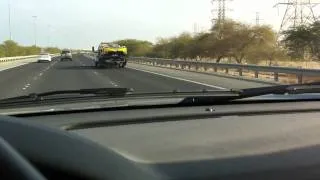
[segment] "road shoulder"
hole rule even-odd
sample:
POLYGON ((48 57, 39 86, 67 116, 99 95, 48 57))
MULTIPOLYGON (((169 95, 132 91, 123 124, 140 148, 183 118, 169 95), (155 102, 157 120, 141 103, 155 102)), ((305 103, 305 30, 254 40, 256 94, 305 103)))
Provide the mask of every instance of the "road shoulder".
POLYGON ((127 69, 128 68, 146 72, 151 73, 156 75, 160 75, 173 78, 176 79, 181 79, 186 80, 192 82, 196 82, 200 84, 206 84, 208 85, 217 87, 219 89, 238 89, 249 88, 260 87, 271 86, 271 85, 266 83, 260 82, 253 82, 249 81, 230 78, 200 73, 183 71, 172 69, 157 67, 145 65, 136 64, 132 63, 128 63, 127 69))

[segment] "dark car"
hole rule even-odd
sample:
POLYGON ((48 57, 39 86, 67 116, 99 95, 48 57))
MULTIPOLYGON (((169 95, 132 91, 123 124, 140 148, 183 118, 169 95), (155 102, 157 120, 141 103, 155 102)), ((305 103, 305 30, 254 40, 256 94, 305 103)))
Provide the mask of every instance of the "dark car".
POLYGON ((61 56, 60 60, 62 61, 67 60, 72 61, 72 54, 70 50, 64 50, 61 52, 61 56))

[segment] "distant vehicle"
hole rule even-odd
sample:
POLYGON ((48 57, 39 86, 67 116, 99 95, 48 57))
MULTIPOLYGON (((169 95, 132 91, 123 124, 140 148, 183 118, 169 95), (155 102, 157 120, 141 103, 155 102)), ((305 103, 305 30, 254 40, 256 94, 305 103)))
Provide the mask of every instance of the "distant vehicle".
POLYGON ((52 58, 50 54, 48 53, 43 53, 41 54, 40 55, 40 56, 38 60, 39 64, 41 62, 51 62, 52 60, 52 58))
POLYGON ((72 54, 70 50, 65 50, 67 49, 63 50, 62 49, 61 56, 60 60, 62 61, 67 60, 72 61, 72 54))
POLYGON ((117 44, 113 43, 107 43, 101 42, 98 49, 98 54, 96 59, 95 62, 95 66, 98 67, 114 67, 123 68, 126 66, 127 62, 127 57, 126 59, 127 53, 127 49, 125 46, 121 46, 117 44))

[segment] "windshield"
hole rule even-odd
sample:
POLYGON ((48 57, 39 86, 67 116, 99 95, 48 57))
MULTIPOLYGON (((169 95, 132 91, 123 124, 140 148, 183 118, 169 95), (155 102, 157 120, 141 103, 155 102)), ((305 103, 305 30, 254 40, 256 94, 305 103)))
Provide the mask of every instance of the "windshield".
POLYGON ((208 0, 142 0, 128 1, 106 0, 5 0, 0 2, 1 21, 0 36, 0 99, 43 92, 101 88, 131 88, 133 94, 171 92, 202 92, 206 90, 223 90, 268 87, 277 85, 302 84, 320 81, 320 26, 318 1, 303 0, 291 1, 248 0, 238 1, 208 0), (49 54, 52 59, 39 61, 39 55, 45 57, 49 54))

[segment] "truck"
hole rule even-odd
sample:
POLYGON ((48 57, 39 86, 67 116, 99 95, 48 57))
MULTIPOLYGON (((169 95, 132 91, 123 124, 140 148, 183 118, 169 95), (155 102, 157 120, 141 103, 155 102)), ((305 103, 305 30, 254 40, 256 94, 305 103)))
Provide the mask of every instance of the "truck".
POLYGON ((95 67, 99 67, 97 68, 104 67, 112 67, 123 68, 126 66, 127 62, 127 48, 118 44, 113 43, 109 43, 101 42, 98 48, 96 60, 95 58, 95 67))

